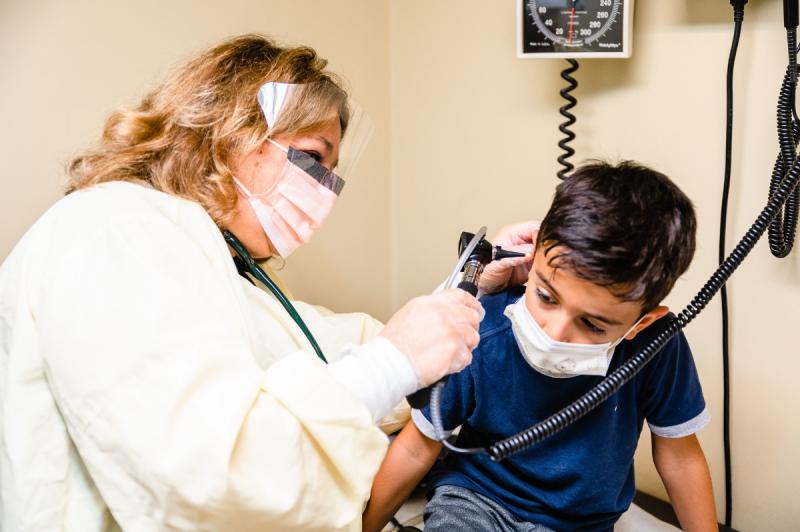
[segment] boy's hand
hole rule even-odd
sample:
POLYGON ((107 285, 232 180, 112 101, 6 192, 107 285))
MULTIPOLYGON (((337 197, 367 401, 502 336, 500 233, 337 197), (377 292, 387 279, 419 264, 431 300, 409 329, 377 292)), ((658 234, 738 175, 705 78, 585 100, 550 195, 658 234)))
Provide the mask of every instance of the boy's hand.
POLYGON ((530 221, 508 225, 501 228, 490 241, 494 245, 498 245, 508 250, 526 253, 526 257, 505 259, 489 263, 485 268, 479 282, 479 290, 484 293, 494 293, 502 290, 509 286, 520 285, 527 281, 532 263, 536 239, 539 227, 539 221, 530 221))

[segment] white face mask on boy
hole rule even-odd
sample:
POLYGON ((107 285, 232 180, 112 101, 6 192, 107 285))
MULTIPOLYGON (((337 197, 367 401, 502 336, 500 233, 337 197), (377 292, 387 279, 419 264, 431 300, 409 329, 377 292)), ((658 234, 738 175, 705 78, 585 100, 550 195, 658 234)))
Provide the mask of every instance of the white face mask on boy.
POLYGON ((642 317, 624 334, 617 341, 598 344, 580 344, 556 341, 549 337, 532 316, 527 308, 524 295, 515 303, 506 307, 504 314, 510 319, 513 333, 523 357, 534 369, 545 375, 556 378, 567 378, 579 375, 604 376, 607 372, 616 347, 640 322, 642 317))

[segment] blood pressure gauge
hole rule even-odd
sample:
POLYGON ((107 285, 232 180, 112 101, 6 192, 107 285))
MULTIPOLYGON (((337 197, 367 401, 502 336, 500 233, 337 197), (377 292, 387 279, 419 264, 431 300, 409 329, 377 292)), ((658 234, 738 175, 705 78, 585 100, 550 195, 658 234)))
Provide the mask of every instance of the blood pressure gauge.
POLYGON ((524 58, 543 58, 630 57, 633 0, 517 0, 518 24, 518 56, 524 58))

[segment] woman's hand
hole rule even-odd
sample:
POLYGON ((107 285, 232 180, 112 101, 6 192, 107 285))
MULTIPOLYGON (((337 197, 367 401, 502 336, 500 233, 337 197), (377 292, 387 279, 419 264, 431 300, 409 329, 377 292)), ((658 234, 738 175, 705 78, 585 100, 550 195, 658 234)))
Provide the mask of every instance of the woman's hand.
POLYGON ((480 291, 484 293, 496 293, 510 286, 523 284, 527 281, 532 263, 539 226, 539 221, 529 221, 505 226, 499 230, 491 241, 493 245, 498 245, 508 250, 526 253, 526 257, 518 258, 510 258, 491 262, 485 268, 480 278, 479 285, 480 291))
POLYGON ((478 328, 483 312, 479 302, 465 291, 458 289, 449 289, 435 294, 414 298, 397 312, 388 322, 379 335, 387 339, 393 344, 408 358, 416 373, 421 387, 426 387, 436 382, 446 375, 460 371, 472 361, 472 351, 479 343, 478 328))

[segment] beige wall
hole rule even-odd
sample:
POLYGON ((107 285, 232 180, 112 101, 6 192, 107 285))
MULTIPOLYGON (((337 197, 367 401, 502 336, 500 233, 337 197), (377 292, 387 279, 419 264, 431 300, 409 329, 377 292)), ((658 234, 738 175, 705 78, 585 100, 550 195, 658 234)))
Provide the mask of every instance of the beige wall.
MULTIPOLYGON (((312 242, 291 258, 283 274, 298 296, 340 310, 366 310, 384 319, 403 301, 438 284, 452 265, 458 232, 543 215, 554 191, 556 166, 562 61, 530 61, 515 59, 513 2, 433 0, 230 0, 224 3, 184 1, 105 2, 0 0, 0 112, 5 124, 0 137, 6 192, 0 199, 0 257, 4 257, 31 222, 61 194, 63 162, 98 135, 104 116, 118 104, 131 104, 186 55, 228 36, 249 31, 265 32, 285 41, 314 45, 350 81, 356 95, 375 120, 376 134, 333 215, 312 242)), ((668 302, 678 310, 714 269, 723 148, 725 63, 731 32, 729 3, 722 0, 641 0, 636 8, 634 57, 630 60, 586 60, 578 73, 578 157, 635 158, 671 174, 696 202, 701 222, 697 259, 668 302)), ((794 382, 800 369, 799 350, 789 333, 800 292, 798 252, 782 262, 772 258, 762 242, 731 282, 735 507, 734 523, 739 530, 793 530, 800 519, 800 459, 797 454, 799 396, 794 382)), ((742 234, 762 205, 775 152, 774 103, 784 61, 779 0, 750 1, 737 70, 735 170, 731 202, 730 241, 742 234)), ((694 348, 714 422, 700 435, 712 467, 720 513, 722 509, 721 392, 718 303, 714 303, 686 332, 694 348)), ((664 494, 645 451, 637 457, 639 487, 664 494)))
MULTIPOLYGON (((392 185, 395 304, 437 283, 452 264, 458 231, 486 224, 491 230, 506 222, 544 215, 555 185, 561 79, 557 76, 565 62, 515 59, 514 2, 404 0, 391 3, 391 69, 392 185)), ((585 60, 579 71, 577 142, 578 157, 633 158, 656 167, 672 176, 696 203, 700 218, 699 249, 694 264, 668 301, 677 311, 699 288, 715 266, 724 144, 724 70, 732 29, 729 1, 643 0, 636 5, 634 53, 632 60, 585 60)), ((800 268, 797 250, 783 262, 771 257, 762 242, 730 283, 733 381, 734 525, 742 531, 795 531, 800 517, 800 459, 798 455, 800 395, 795 382, 800 369, 800 350, 795 342, 796 309, 800 296, 800 268)), ((785 59, 780 1, 760 0, 749 3, 736 77, 736 134, 729 242, 741 235, 763 205, 775 153, 774 108, 785 59)), ((720 515, 723 510, 722 419, 719 303, 715 302, 687 329, 714 421, 700 435, 712 469, 720 515)), ((649 458, 649 443, 645 435, 637 459, 638 487, 663 496, 663 490, 649 458)))
POLYGON ((388 63, 388 4, 366 0, 273 0, 230 0, 226 2, 198 2, 190 0, 119 2, 75 0, 64 2, 0 0, 0 112, 4 125, 0 134, 0 158, 3 162, 5 191, 0 199, 0 257, 5 257, 24 231, 60 195, 64 185, 63 165, 72 155, 98 137, 105 117, 117 105, 133 105, 171 69, 195 52, 228 37, 247 32, 263 32, 287 43, 312 45, 350 83, 355 96, 375 121, 376 133, 328 223, 315 235, 314 244, 293 255, 282 275, 298 296, 342 311, 364 310, 385 318, 389 313, 390 293, 389 190, 388 63), (348 257, 348 269, 341 267, 344 257, 348 257))

